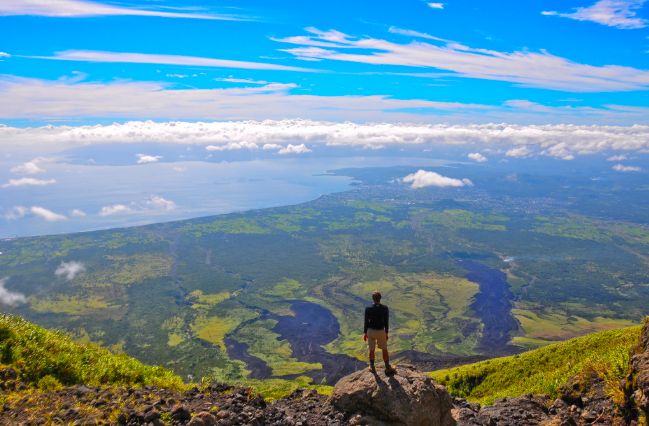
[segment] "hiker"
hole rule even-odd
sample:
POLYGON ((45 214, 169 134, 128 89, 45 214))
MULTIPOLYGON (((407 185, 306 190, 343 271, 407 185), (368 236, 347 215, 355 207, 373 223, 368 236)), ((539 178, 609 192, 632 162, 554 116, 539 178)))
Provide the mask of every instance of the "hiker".
POLYGON ((364 332, 363 339, 368 343, 369 351, 369 356, 370 370, 375 373, 375 349, 377 345, 382 351, 383 358, 385 365, 385 374, 393 374, 397 371, 389 364, 389 354, 387 345, 389 326, 389 310, 387 306, 381 304, 381 293, 375 290, 372 295, 373 305, 366 307, 365 311, 364 328, 364 332))

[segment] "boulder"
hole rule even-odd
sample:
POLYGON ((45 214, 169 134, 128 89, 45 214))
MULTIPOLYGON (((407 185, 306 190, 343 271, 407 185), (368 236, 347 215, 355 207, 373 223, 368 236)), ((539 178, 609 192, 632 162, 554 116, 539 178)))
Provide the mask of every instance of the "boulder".
POLYGON ((372 372, 368 369, 361 370, 344 377, 336 384, 330 399, 334 407, 346 413, 349 417, 361 419, 363 424, 391 424, 411 426, 450 426, 456 424, 451 414, 452 406, 452 400, 443 386, 438 385, 428 376, 409 365, 400 365, 396 367, 396 374, 386 376, 383 369, 379 368, 376 372, 372 372))

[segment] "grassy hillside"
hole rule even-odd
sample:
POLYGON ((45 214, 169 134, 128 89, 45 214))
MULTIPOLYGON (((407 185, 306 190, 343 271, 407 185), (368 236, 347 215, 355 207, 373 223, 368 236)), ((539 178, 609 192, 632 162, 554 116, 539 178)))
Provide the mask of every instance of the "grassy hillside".
POLYGON ((600 372, 612 383, 617 383, 626 373, 630 349, 638 342, 641 326, 624 328, 595 333, 554 344, 513 356, 498 358, 429 373, 434 379, 446 386, 453 395, 484 404, 490 404, 497 398, 518 396, 530 393, 556 396, 559 387, 574 375, 590 369, 600 372))
POLYGON ((95 344, 77 342, 67 335, 59 331, 50 331, 35 325, 16 316, 1 314, 0 319, 0 362, 2 367, 11 367, 18 371, 20 381, 44 388, 51 388, 63 385, 84 384, 93 386, 98 385, 153 386, 166 388, 179 389, 185 386, 179 377, 165 368, 148 366, 123 354, 115 354, 95 344))
MULTIPOLYGON (((0 369, 11 367, 17 371, 21 382, 47 390, 67 385, 82 384, 93 386, 104 385, 127 386, 151 386, 168 389, 181 390, 190 388, 194 384, 184 384, 180 377, 165 368, 146 365, 124 354, 114 354, 101 346, 91 343, 80 343, 61 331, 51 331, 33 324, 17 316, 0 314, 0 369)), ((301 376, 293 380, 272 379, 268 380, 242 380, 230 383, 252 388, 266 399, 278 399, 291 393, 299 388, 314 389, 321 393, 328 394, 332 387, 311 384, 311 378, 301 376)))

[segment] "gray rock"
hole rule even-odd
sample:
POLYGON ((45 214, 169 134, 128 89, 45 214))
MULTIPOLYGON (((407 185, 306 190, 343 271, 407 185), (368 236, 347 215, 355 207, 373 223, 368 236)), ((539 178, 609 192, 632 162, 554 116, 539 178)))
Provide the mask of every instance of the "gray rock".
POLYGON ((383 369, 378 369, 374 374, 367 369, 355 372, 341 379, 336 385, 329 401, 337 408, 345 412, 354 419, 359 419, 370 424, 380 424, 384 422, 409 426, 450 426, 456 424, 451 414, 452 404, 451 398, 444 388, 436 384, 431 378, 409 365, 402 365, 397 367, 397 371, 395 375, 386 376, 383 369))

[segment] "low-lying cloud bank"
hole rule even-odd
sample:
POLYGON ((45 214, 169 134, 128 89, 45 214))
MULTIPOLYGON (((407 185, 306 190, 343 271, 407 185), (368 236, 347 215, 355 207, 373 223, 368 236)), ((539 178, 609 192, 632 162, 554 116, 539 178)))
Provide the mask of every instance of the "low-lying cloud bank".
POLYGON ((55 271, 55 275, 64 278, 69 281, 73 280, 78 274, 85 272, 86 269, 84 263, 77 261, 70 261, 68 262, 62 262, 59 266, 55 271))
POLYGON ((5 286, 8 280, 8 277, 3 277, 5 278, 0 279, 0 304, 5 305, 13 306, 17 304, 26 302, 26 297, 22 294, 17 292, 13 292, 5 288, 5 286))
POLYGON ((210 151, 246 149, 279 149, 281 153, 298 153, 324 146, 378 149, 399 146, 419 146, 426 148, 450 145, 473 147, 486 147, 511 157, 547 156, 569 160, 576 156, 606 152, 616 152, 620 155, 631 152, 649 152, 649 125, 622 126, 574 125, 569 124, 545 125, 483 124, 459 125, 437 124, 359 123, 303 120, 266 120, 262 121, 189 122, 167 122, 135 121, 105 125, 79 126, 49 126, 26 128, 0 126, 0 139, 18 146, 48 149, 94 144, 152 142, 203 145, 210 151))

